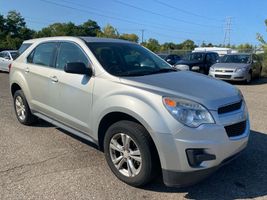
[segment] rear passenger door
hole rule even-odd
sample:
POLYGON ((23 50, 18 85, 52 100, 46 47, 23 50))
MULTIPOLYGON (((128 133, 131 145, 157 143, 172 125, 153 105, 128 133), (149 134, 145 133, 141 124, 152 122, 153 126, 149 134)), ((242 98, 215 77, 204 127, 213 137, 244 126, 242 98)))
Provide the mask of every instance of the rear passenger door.
POLYGON ((40 44, 31 52, 27 58, 27 63, 23 67, 24 72, 25 76, 25 80, 29 88, 30 94, 29 100, 33 111, 36 110, 46 115, 52 115, 53 111, 50 100, 54 94, 49 89, 49 83, 51 80, 51 70, 54 69, 54 63, 55 55, 57 47, 57 42, 46 42, 40 44))
POLYGON ((92 98, 92 94, 94 82, 94 78, 86 75, 65 73, 64 67, 67 63, 74 62, 82 62, 89 67, 89 60, 87 56, 79 45, 75 43, 71 42, 61 42, 58 50, 56 62, 56 70, 53 70, 52 76, 55 80, 55 82, 51 83, 49 87, 52 93, 54 94, 51 100, 53 104, 55 112, 53 118, 75 129, 86 133, 90 132, 89 122, 90 122, 92 98))

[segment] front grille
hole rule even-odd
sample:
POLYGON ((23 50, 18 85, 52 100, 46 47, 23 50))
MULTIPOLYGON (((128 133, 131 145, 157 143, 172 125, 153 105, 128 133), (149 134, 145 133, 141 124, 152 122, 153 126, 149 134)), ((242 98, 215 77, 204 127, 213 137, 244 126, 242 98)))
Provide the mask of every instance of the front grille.
POLYGON ((218 114, 222 114, 230 112, 237 110, 239 110, 241 108, 242 104, 242 99, 241 101, 236 103, 221 107, 218 109, 218 114))
POLYGON ((241 135, 245 132, 246 128, 246 121, 243 121, 232 125, 226 126, 224 127, 227 133, 228 137, 233 137, 241 135))
POLYGON ((234 70, 215 70, 215 72, 228 72, 226 73, 234 72, 234 70))
POLYGON ((229 78, 227 79, 231 78, 231 75, 227 75, 215 74, 215 77, 218 78, 229 78))

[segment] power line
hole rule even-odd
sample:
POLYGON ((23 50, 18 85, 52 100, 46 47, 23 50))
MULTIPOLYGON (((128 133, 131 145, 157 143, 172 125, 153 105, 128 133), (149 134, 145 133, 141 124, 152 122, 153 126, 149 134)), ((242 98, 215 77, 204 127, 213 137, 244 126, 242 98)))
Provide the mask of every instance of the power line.
POLYGON ((178 11, 184 13, 188 15, 190 15, 206 19, 207 20, 220 21, 224 21, 222 20, 217 19, 213 18, 212 18, 205 16, 201 15, 185 10, 171 5, 164 2, 157 0, 153 0, 159 4, 163 5, 167 7, 176 10, 174 11, 178 11))
MULTIPOLYGON (((146 24, 146 26, 147 26, 153 27, 157 29, 161 28, 160 29, 164 28, 165 31, 169 31, 172 32, 177 30, 175 30, 177 27, 170 26, 166 27, 166 24, 154 23, 154 21, 152 26, 150 25, 152 24, 146 24)), ((108 11, 99 10, 98 8, 82 4, 79 4, 75 3, 76 6, 81 6, 79 7, 86 8, 96 10, 100 12, 106 12, 104 13, 108 12, 113 14, 114 15, 118 15, 118 13, 116 13, 108 11)), ((181 33, 190 34, 195 34, 198 32, 196 31, 191 31, 193 32, 189 31, 180 30, 177 32, 181 33)), ((68 3, 74 6, 73 1, 65 0, 60 0, 67 3, 68 3)), ((126 19, 128 18, 124 18, 122 19, 126 19)), ((138 23, 137 21, 135 24, 138 23)), ((144 19, 139 19, 142 20, 144 19)))
POLYGON ((230 36, 231 32, 232 28, 231 29, 232 23, 232 17, 227 17, 226 20, 225 32, 224 36, 224 40, 223 44, 226 45, 230 45, 231 41, 231 34, 230 36))
MULTIPOLYGON (((40 0, 40 1, 51 4, 61 7, 62 7, 74 10, 86 13, 92 13, 96 15, 110 19, 114 19, 119 21, 128 22, 126 23, 141 25, 146 27, 148 26, 152 28, 153 27, 158 30, 159 29, 170 30, 168 31, 174 32, 178 32, 175 30, 166 28, 166 25, 165 27, 161 26, 157 26, 149 24, 142 23, 133 21, 126 18, 122 18, 106 15, 104 15, 100 13, 94 11, 90 11, 83 9, 78 8, 71 6, 59 3, 48 0, 40 0)), ((182 33, 192 34, 189 32, 178 31, 182 33)))
POLYGON ((141 33, 141 40, 143 44, 144 38, 144 31, 146 30, 142 29, 141 30, 142 35, 141 33))
POLYGON ((118 0, 112 0, 115 2, 122 5, 136 9, 144 12, 159 16, 173 20, 177 22, 178 21, 182 22, 182 23, 194 25, 207 27, 214 28, 222 28, 219 26, 209 25, 196 23, 189 21, 173 17, 165 15, 149 10, 135 6, 118 0))

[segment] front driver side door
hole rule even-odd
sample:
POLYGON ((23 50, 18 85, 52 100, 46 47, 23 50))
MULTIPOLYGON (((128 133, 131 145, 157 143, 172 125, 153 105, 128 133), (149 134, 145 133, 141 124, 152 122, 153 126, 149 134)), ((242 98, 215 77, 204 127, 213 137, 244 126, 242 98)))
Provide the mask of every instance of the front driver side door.
POLYGON ((49 89, 54 95, 52 100, 54 109, 54 114, 53 118, 62 123, 84 133, 88 133, 92 131, 90 131, 91 112, 92 98, 92 94, 94 83, 94 77, 90 77, 86 75, 65 73, 64 68, 65 65, 70 62, 82 62, 89 67, 89 60, 87 56, 79 45, 75 43, 71 42, 61 42, 59 46, 56 63, 56 68, 53 70, 51 75, 54 79, 54 81, 50 83, 49 89))

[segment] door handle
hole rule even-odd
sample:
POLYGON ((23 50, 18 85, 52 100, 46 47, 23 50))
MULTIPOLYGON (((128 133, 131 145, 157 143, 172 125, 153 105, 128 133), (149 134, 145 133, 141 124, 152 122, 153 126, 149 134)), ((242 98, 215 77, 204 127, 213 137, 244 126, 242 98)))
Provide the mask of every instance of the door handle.
POLYGON ((26 67, 25 70, 26 73, 29 73, 30 71, 28 67, 26 67))
POLYGON ((51 76, 50 78, 52 81, 53 82, 58 82, 58 78, 55 76, 51 76))

